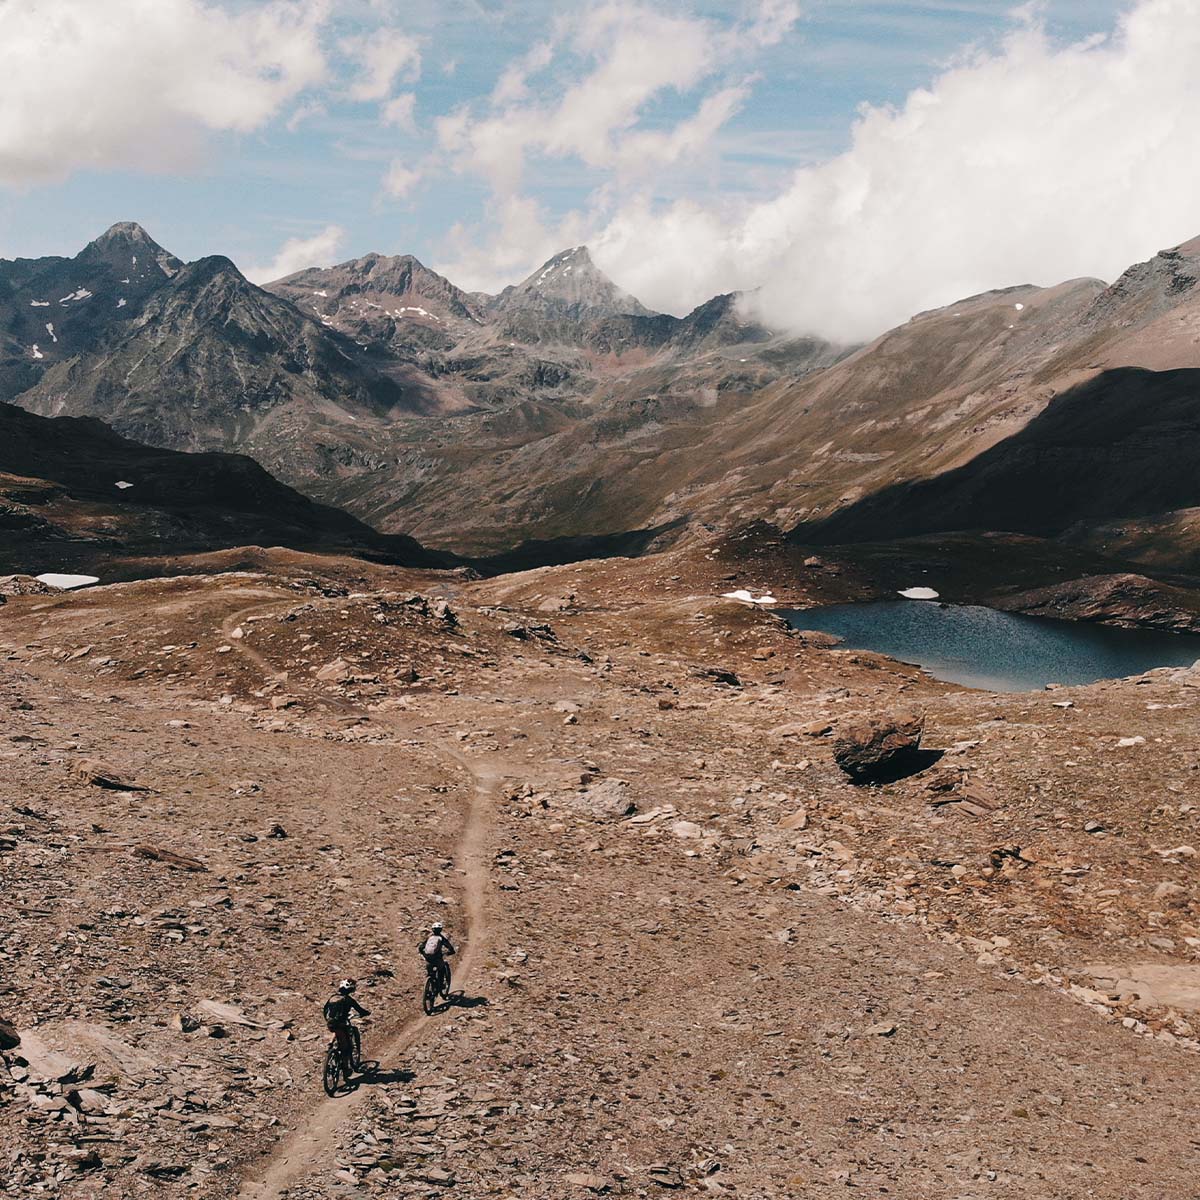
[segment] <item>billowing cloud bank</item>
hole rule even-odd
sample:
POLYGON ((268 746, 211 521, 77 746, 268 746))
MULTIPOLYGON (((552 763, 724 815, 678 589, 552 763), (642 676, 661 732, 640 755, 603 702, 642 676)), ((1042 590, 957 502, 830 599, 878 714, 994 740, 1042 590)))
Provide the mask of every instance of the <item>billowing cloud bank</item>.
POLYGON ((598 263, 649 305, 678 312, 717 292, 758 287, 757 303, 765 319, 784 327, 850 341, 870 337, 916 313, 995 286, 1095 275, 1110 279, 1131 263, 1200 232, 1200 0, 1140 0, 1110 35, 1067 47, 1053 45, 1033 16, 1027 16, 996 52, 972 56, 908 97, 902 108, 864 109, 846 153, 821 165, 798 171, 779 196, 743 207, 685 201, 660 209, 633 200, 618 209, 589 240, 598 263))
POLYGON ((0 4, 0 184, 29 185, 62 179, 79 169, 125 167, 168 169, 191 162, 205 133, 217 131, 246 132, 260 127, 288 101, 326 76, 326 62, 320 46, 320 31, 328 10, 322 0, 272 0, 240 11, 193 0, 19 0, 0 4))

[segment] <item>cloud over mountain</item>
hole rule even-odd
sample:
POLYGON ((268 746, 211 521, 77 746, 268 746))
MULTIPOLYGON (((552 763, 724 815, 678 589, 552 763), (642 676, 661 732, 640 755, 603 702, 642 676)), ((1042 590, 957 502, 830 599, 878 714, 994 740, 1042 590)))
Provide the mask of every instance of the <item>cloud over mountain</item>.
POLYGON ((244 273, 252 282, 263 284, 279 279, 310 266, 327 266, 336 259, 346 237, 345 229, 335 224, 330 224, 314 235, 307 237, 294 237, 285 241, 274 258, 266 263, 247 267, 244 273))
POLYGON ((1200 73, 1200 0, 1140 0, 1111 33, 1066 46, 1054 44, 1031 7, 1018 14, 1018 24, 997 50, 970 54, 895 107, 863 108, 847 152, 820 165, 797 171, 781 194, 752 203, 681 201, 663 207, 635 197, 617 206, 590 242, 600 266, 654 307, 680 312, 712 292, 756 288, 759 313, 779 326, 850 340, 871 336, 915 313, 1001 283, 1046 282, 1085 274, 1112 278, 1127 263, 1194 234, 1200 219, 1200 73))

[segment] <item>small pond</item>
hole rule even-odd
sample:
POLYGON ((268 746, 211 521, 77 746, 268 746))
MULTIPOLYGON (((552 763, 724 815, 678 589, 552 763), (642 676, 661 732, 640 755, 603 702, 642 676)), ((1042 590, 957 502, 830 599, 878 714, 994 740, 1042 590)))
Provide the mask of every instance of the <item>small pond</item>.
POLYGON ((1139 674, 1159 666, 1189 666, 1200 659, 1200 635, 1122 628, 1012 614, 984 607, 906 600, 826 606, 803 610, 781 610, 781 614, 793 628, 819 630, 843 637, 847 648, 872 650, 924 668, 937 678, 970 687, 1005 692, 1040 689, 1049 683, 1075 685, 1139 674))

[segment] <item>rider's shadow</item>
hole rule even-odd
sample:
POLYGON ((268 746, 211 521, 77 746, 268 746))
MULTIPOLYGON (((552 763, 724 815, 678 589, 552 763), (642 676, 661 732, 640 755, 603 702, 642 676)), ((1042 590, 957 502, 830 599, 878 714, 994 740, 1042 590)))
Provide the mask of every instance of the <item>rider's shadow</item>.
POLYGON ((441 1002, 433 1006, 429 1015, 448 1011, 454 1008, 474 1008, 487 1005, 491 1002, 485 996, 469 996, 462 991, 453 992, 441 1002))
POLYGON ((364 1062, 361 1067, 354 1084, 376 1085, 398 1083, 407 1083, 416 1079, 416 1073, 411 1070, 402 1068, 383 1070, 379 1062, 364 1062))

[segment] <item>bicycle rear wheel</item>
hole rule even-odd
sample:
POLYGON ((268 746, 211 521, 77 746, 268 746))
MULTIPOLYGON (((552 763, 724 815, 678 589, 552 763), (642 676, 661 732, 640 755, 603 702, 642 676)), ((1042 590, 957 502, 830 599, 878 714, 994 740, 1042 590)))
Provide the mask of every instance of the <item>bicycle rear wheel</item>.
POLYGON ((325 1093, 331 1097, 336 1096, 341 1089, 342 1073, 342 1063, 340 1050, 336 1038, 329 1046, 325 1059, 323 1074, 323 1085, 325 1093))

